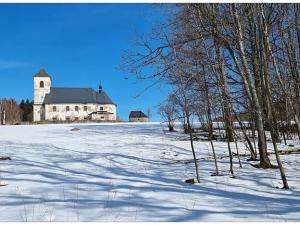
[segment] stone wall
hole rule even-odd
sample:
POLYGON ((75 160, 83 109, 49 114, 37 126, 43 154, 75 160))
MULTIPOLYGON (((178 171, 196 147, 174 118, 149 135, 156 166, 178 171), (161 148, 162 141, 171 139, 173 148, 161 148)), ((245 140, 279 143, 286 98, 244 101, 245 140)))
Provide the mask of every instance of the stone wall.
POLYGON ((128 121, 133 122, 148 122, 149 121, 148 117, 132 117, 128 119, 130 120, 128 121))
POLYGON ((80 120, 92 119, 93 120, 116 120, 116 106, 111 104, 105 104, 101 105, 95 104, 50 104, 45 106, 45 119, 49 121, 60 121, 69 120, 73 121, 80 120), (95 112, 98 111, 106 111, 113 114, 103 114, 104 118, 98 115, 100 114, 96 114, 97 116, 96 116, 92 115, 92 118, 88 118, 91 113, 95 112), (69 111, 67 111, 67 106, 69 107, 69 111), (78 111, 76 111, 76 106, 78 107, 78 111), (86 105, 87 109, 85 111, 85 107, 86 105), (56 110, 54 112, 54 108, 55 106, 56 110))
POLYGON ((91 116, 91 120, 102 121, 102 120, 105 121, 111 121, 116 120, 116 118, 115 114, 94 114, 91 116))
POLYGON ((33 109, 33 120, 34 122, 43 120, 45 119, 44 114, 45 116, 44 112, 45 113, 44 105, 38 104, 34 104, 33 109))

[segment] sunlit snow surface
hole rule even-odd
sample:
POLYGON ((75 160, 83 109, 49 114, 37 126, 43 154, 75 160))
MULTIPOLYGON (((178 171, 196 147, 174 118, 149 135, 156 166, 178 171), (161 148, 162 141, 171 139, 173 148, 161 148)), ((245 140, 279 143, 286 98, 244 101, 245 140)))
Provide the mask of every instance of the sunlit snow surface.
MULTIPOLYGON (((189 141, 180 132, 164 133, 165 126, 158 123, 140 124, 132 123, 83 124, 8 126, 0 126, 0 156, 9 156, 12 160, 0 161, 0 184, 7 185, 0 187, 0 221, 300 221, 300 154, 281 155, 291 190, 286 190, 275 188, 282 186, 279 171, 275 169, 262 170, 250 166, 245 157, 241 157, 243 168, 239 168, 238 161, 234 156, 234 170, 236 178, 230 178, 228 171, 229 167, 227 144, 223 142, 215 142, 220 172, 224 175, 219 177, 209 175, 214 172, 214 167, 210 143, 198 141, 195 144, 200 169, 201 183, 193 185, 186 184, 183 180, 194 177, 194 163, 184 163, 192 159, 189 141), (70 131, 76 127, 80 131, 70 131)), ((243 144, 239 143, 240 154, 247 153, 243 144)), ((274 154, 271 161, 275 164, 274 154)), ((235 144, 231 148, 235 152, 235 144)))

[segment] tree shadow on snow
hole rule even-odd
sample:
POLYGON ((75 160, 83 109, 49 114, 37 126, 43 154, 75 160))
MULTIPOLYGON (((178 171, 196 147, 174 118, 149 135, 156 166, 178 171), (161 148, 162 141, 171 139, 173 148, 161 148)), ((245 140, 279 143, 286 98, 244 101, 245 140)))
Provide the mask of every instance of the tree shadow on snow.
MULTIPOLYGON (((140 155, 120 153, 120 145, 117 153, 113 149, 103 151, 100 147, 92 152, 84 149, 61 148, 54 145, 38 144, 24 146, 16 154, 16 158, 10 162, 13 170, 6 169, 2 171, 5 182, 11 186, 20 184, 24 185, 24 190, 18 193, 0 194, 3 199, 0 203, 1 207, 17 206, 41 203, 64 204, 65 209, 71 209, 74 202, 81 211, 86 213, 91 210, 97 209, 101 211, 109 209, 111 213, 126 212, 126 207, 130 207, 138 212, 137 220, 143 220, 147 218, 152 221, 179 221, 204 220, 209 216, 213 216, 215 221, 222 220, 222 216, 235 217, 242 221, 247 217, 254 214, 258 221, 261 218, 267 218, 271 215, 284 217, 287 213, 300 213, 300 192, 280 192, 270 196, 263 196, 256 194, 254 189, 223 183, 223 186, 228 185, 226 190, 210 183, 202 183, 194 185, 185 184, 180 178, 182 171, 182 164, 170 164, 167 159, 155 158, 149 154, 142 154, 143 152, 164 149, 169 150, 171 145, 154 143, 150 144, 137 143, 134 147, 142 149, 140 155), (36 152, 40 152, 40 157, 30 158, 25 154, 19 154, 23 149, 34 148, 36 152), (65 197, 62 197, 62 188, 64 188, 65 197)), ((171 146, 179 154, 188 154, 187 149, 171 146)), ((253 177, 252 181, 257 183, 258 187, 267 185, 253 177)), ((80 129, 96 129, 88 125, 80 125, 80 129)), ((101 216, 94 215, 94 220, 101 220, 101 216)), ((144 134, 152 133, 152 129, 147 129, 144 134)), ((132 128, 130 124, 126 132, 132 128)), ((189 166, 189 170, 193 171, 193 167, 189 166)), ((204 169, 202 173, 210 173, 204 169)), ((242 179, 250 179, 248 175, 242 179)))

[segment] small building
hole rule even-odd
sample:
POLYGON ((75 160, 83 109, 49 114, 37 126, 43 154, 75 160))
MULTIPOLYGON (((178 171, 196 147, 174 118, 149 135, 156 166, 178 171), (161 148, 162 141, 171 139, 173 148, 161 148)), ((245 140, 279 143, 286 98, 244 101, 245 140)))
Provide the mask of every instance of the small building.
POLYGON ((132 122, 148 122, 149 120, 148 116, 146 115, 141 111, 131 111, 129 117, 129 121, 132 122))

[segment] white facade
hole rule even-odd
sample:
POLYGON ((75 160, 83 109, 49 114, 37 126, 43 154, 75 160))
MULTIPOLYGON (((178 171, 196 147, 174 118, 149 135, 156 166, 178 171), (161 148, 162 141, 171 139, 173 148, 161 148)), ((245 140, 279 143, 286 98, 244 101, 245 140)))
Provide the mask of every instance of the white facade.
POLYGON ((105 105, 97 104, 46 104, 45 107, 45 120, 50 121, 62 121, 69 120, 73 121, 80 120, 106 120, 104 121, 116 120, 116 106, 112 104, 103 104, 105 105), (98 113, 94 113, 93 115, 93 112, 100 112, 98 113))
POLYGON ((95 120, 112 121, 116 120, 116 105, 112 104, 104 104, 88 103, 84 104, 80 103, 69 103, 49 104, 45 104, 44 102, 46 94, 49 94, 51 91, 51 77, 46 75, 45 71, 41 70, 44 76, 34 75, 34 95, 33 118, 34 122, 43 121, 64 121, 91 120, 95 120))

